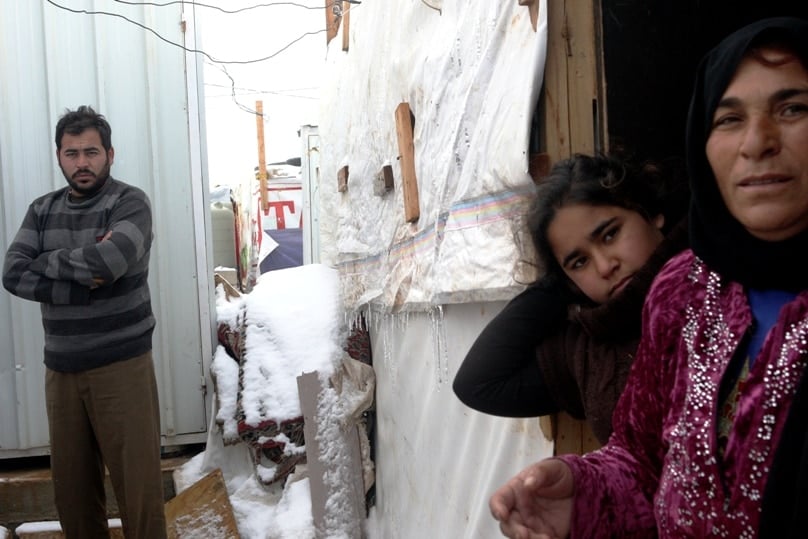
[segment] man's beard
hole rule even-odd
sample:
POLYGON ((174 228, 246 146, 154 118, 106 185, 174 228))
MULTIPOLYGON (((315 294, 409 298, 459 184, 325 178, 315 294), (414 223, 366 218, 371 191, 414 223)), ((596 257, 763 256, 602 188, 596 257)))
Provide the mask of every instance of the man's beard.
MULTIPOLYGON (((92 173, 96 181, 90 187, 82 187, 75 181, 65 173, 64 169, 59 165, 72 191, 84 198, 88 198, 94 195, 103 187, 110 176, 110 169, 109 162, 108 160, 98 175, 92 173)), ((86 173, 90 171, 80 171, 86 173)))

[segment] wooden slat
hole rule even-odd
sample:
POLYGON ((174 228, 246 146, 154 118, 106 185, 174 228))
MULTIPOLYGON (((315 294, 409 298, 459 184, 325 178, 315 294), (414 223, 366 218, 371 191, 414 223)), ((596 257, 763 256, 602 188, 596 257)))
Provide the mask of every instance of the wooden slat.
POLYGON ((568 33, 569 49, 567 71, 567 84, 570 113, 570 150, 573 152, 594 153, 596 140, 595 127, 594 108, 599 108, 598 59, 595 42, 596 34, 595 7, 592 0, 583 1, 577 0, 568 2, 566 17, 566 26, 568 33))
POLYGON ((325 0, 326 33, 327 44, 337 35, 341 20, 341 17, 339 17, 335 14, 334 7, 335 2, 339 2, 341 0, 325 0))
POLYGON ((351 3, 344 1, 342 2, 343 10, 343 22, 342 24, 343 28, 342 33, 342 51, 349 51, 349 29, 351 3))
POLYGON ((398 105, 395 112, 396 128, 400 158, 405 217, 406 222, 414 222, 418 220, 420 215, 418 187, 414 159, 413 127, 410 108, 408 103, 404 102, 398 105))
POLYGON ((545 65, 543 98, 540 111, 543 118, 543 132, 542 141, 545 151, 553 162, 570 156, 569 141, 570 137, 569 104, 568 98, 567 79, 566 1, 557 1, 550 5, 547 12, 548 22, 547 49, 545 65))
POLYGON ((337 175, 337 188, 338 192, 343 192, 347 191, 348 187, 349 173, 349 166, 345 165, 338 170, 337 175))

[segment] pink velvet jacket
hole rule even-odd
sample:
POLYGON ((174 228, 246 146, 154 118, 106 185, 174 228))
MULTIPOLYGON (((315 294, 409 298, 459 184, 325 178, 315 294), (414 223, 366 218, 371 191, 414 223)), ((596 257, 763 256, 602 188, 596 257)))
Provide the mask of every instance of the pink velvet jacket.
POLYGON ((669 538, 704 537, 755 538, 757 533, 762 495, 774 451, 797 383, 808 359, 808 292, 803 292, 782 310, 753 365, 740 398, 724 456, 718 452, 717 421, 720 380, 753 319, 744 291, 740 284, 725 282, 688 250, 668 261, 649 292, 643 314, 643 337, 625 389, 613 416, 614 433, 605 447, 584 457, 561 456, 572 467, 576 488, 571 537, 654 537, 669 538))

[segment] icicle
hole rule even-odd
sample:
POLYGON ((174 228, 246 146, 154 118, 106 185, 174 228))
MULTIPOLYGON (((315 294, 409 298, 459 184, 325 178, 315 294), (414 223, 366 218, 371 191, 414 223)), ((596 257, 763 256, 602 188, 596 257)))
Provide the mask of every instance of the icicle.
POLYGON ((388 374, 391 388, 396 386, 397 370, 393 355, 393 337, 395 330, 395 315, 383 315, 382 341, 384 364, 385 369, 388 374))
POLYGON ((440 390, 444 384, 448 382, 448 350, 446 341, 445 326, 442 306, 439 305, 429 310, 429 315, 433 347, 433 355, 436 367, 437 383, 438 390, 440 390))

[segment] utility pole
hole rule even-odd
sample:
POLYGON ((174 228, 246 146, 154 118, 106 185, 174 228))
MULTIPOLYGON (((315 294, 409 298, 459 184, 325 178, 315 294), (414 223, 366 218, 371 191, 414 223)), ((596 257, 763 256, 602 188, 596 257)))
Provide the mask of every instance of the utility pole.
POLYGON ((268 200, 267 177, 265 154, 264 129, 264 125, 263 102, 259 99, 256 103, 256 120, 258 143, 258 174, 261 209, 266 216, 269 208, 268 200))

